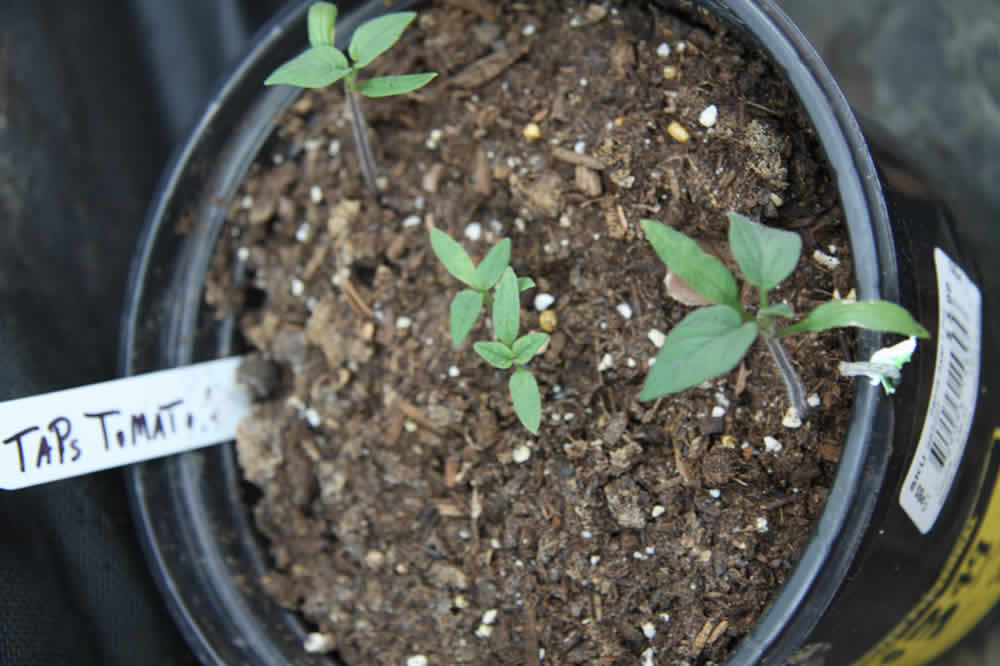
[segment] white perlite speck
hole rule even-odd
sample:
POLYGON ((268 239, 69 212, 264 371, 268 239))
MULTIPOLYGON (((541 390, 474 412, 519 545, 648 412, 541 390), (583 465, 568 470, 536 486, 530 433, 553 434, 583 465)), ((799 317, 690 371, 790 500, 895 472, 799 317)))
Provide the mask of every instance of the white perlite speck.
POLYGON ((720 418, 726 415, 726 408, 720 405, 715 405, 712 410, 711 415, 714 418, 720 418))
POLYGON ((420 216, 416 215, 410 215, 403 219, 402 223, 404 228, 408 228, 420 226, 422 222, 420 216))
POLYGON ((481 620, 482 624, 491 625, 495 623, 498 616, 498 609, 490 609, 484 612, 481 620))
POLYGON ((534 35, 536 31, 536 27, 532 24, 526 24, 522 29, 522 35, 526 36, 530 36, 534 35))
POLYGON ((610 353, 605 353, 601 359, 598 365, 598 371, 603 372, 610 369, 614 367, 614 363, 613 358, 610 353))
POLYGON ((333 635, 315 632, 311 632, 306 638, 302 646, 306 652, 315 654, 329 652, 335 647, 335 641, 333 635))
POLYGON ((793 429, 801 427, 802 423, 801 418, 797 410, 793 406, 789 406, 785 412, 782 423, 784 427, 793 429))
POLYGON ((295 235, 297 241, 301 243, 309 242, 308 241, 311 235, 311 225, 307 222, 303 222, 298 228, 295 235))
POLYGON ((771 453, 779 453, 783 448, 781 443, 775 438, 771 436, 765 436, 764 439, 765 448, 766 452, 771 453))
POLYGON ((664 42, 659 44, 656 51, 658 56, 665 58, 671 54, 671 50, 670 45, 664 42))
POLYGON ((656 630, 655 626, 652 622, 646 621, 641 627, 643 633, 648 640, 652 640, 656 634, 656 630))
POLYGON ((297 297, 301 296, 304 292, 305 288, 304 284, 301 279, 293 278, 291 281, 291 294, 297 297))
POLYGON ((655 657, 655 652, 654 648, 650 647, 641 653, 641 666, 655 666, 654 655, 655 657))
POLYGON ((758 517, 755 522, 755 529, 757 532, 764 533, 768 531, 768 520, 763 517, 758 517))
POLYGON ((602 558, 598 555, 592 555, 590 558, 590 562, 592 566, 597 566, 602 558))
POLYGON ((310 197, 311 201, 315 204, 320 204, 323 200, 323 191, 319 186, 313 185, 310 189, 310 197))
POLYGON ((807 404, 811 407, 817 407, 821 404, 821 400, 818 394, 814 393, 809 395, 807 399, 807 404))
POLYGON ((250 257, 250 250, 246 247, 240 247, 237 252, 237 259, 242 262, 247 262, 250 257))
POLYGON ((512 451, 512 460, 516 463, 521 464, 527 461, 531 456, 531 450, 526 444, 520 444, 512 451))
POLYGON ((413 655, 406 658, 405 666, 428 666, 429 662, 427 657, 424 655, 413 655))
POLYGON ((542 312, 546 310, 555 302, 555 298, 550 293, 543 292, 536 295, 534 299, 534 306, 537 312, 542 312))
POLYGON ((623 318, 627 320, 631 319, 633 312, 632 308, 626 303, 620 303, 616 308, 618 312, 623 318))
POLYGON ((651 513, 651 517, 656 518, 664 514, 665 512, 665 507, 659 504, 652 507, 651 513))
POLYGON ((470 222, 465 229, 465 235, 469 240, 478 241, 482 236, 483 231, 482 226, 479 222, 470 222))
POLYGON ((395 325, 397 329, 407 329, 411 327, 413 322, 411 318, 406 316, 401 316, 397 318, 395 325))
POLYGON ((449 367, 448 372, 449 377, 455 378, 460 375, 460 369, 456 366, 453 365, 449 367))
POLYGON ((663 332, 657 329, 651 329, 648 333, 648 337, 657 349, 662 348, 665 342, 666 336, 663 332))
POLYGON ((817 249, 814 251, 813 256, 814 261, 821 266, 830 270, 834 269, 840 265, 840 261, 838 258, 828 255, 817 249))
POLYGON ((586 147, 586 143, 581 140, 575 143, 574 148, 574 152, 581 155, 585 153, 586 147))
POLYGON ((706 128, 711 128, 716 124, 718 117, 718 109, 716 105, 712 104, 703 109, 698 118, 699 124, 706 128))
POLYGON ((710 489, 709 488, 708 493, 713 499, 719 499, 721 495, 721 491, 718 489, 710 489))
POLYGON ((475 633, 475 636, 479 638, 486 638, 490 637, 493 631, 493 627, 485 624, 480 624, 475 633))

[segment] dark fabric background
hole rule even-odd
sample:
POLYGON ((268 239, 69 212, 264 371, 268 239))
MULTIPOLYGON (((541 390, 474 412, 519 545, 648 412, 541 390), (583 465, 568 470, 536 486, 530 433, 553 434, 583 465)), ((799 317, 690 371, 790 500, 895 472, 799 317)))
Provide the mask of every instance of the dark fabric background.
MULTIPOLYGON (((130 259, 146 208, 170 154, 194 122, 220 75, 236 62, 254 31, 276 11, 282 0, 3 0, 0 4, 0 400, 114 378, 119 320, 130 259)), ((188 665, 193 663, 148 572, 132 527, 120 472, 109 472, 12 493, 0 492, 0 666, 72 664, 78 666, 188 665)), ((1000 0, 848 0, 835 4, 814 0, 781 1, 819 47, 855 106, 930 161, 955 195, 981 212, 985 230, 1000 210, 1000 157, 1000 0)), ((998 663, 996 633, 982 630, 947 664, 998 663)))
MULTIPOLYGON (((0 400, 114 378, 119 320, 130 260, 148 203, 172 149, 183 139, 222 73, 240 57, 253 31, 275 12, 280 0, 190 0, 177 2, 102 0, 5 0, 0 3, 0 351, 0 400)), ((0 662, 3 666, 72 664, 78 666, 194 663, 153 585, 134 534, 120 472, 115 471, 0 495, 0 662)))

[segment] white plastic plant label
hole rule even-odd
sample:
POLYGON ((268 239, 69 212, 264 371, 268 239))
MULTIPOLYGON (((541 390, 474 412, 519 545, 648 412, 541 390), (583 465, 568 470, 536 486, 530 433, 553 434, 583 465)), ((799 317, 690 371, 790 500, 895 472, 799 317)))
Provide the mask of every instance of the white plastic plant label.
POLYGON ((17 489, 173 454, 234 439, 237 422, 249 411, 249 400, 236 384, 236 370, 241 358, 232 357, 0 403, 0 489, 17 489))
POLYGON ((971 429, 979 387, 981 348, 982 307, 980 291, 961 268, 937 247, 934 254, 938 286, 939 313, 935 372, 928 409, 914 458, 902 487, 899 500, 902 507, 923 535, 931 530, 950 492, 971 429))

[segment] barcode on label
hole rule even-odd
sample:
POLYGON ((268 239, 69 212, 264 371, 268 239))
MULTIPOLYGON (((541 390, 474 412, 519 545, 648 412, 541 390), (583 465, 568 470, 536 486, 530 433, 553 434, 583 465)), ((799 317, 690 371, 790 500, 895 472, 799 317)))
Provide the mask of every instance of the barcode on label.
POLYGON ((934 254, 937 277, 939 308, 935 373, 927 412, 916 451, 900 493, 900 504, 922 533, 928 533, 933 526, 950 492, 971 429, 978 391, 981 348, 981 296, 978 288, 961 268, 937 247, 934 254))

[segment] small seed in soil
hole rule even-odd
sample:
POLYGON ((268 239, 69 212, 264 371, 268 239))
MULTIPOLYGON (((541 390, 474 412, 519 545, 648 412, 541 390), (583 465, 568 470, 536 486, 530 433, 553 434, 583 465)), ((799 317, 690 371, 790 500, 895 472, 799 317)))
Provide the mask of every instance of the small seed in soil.
POLYGON ((711 128, 716 124, 718 116, 718 109, 715 104, 711 104, 701 111, 698 120, 699 124, 706 128, 711 128))
POLYGON ((687 129, 685 129, 678 121, 671 121, 668 125, 667 130, 668 134, 675 140, 680 143, 687 143, 690 139, 690 135, 687 129))
POLYGON ((550 333, 554 331, 557 325, 557 315, 553 310, 549 309, 542 312, 539 316, 539 327, 545 332, 550 333))
POLYGON ((673 65, 665 65, 662 70, 663 78, 666 80, 671 80, 677 78, 679 74, 679 70, 677 66, 673 65))
POLYGON ((541 128, 534 122, 526 124, 522 131, 524 138, 531 142, 535 141, 541 137, 541 128))
POLYGON ((769 195, 769 199, 773 205, 777 208, 779 208, 783 205, 784 201, 780 196, 772 192, 769 195))

